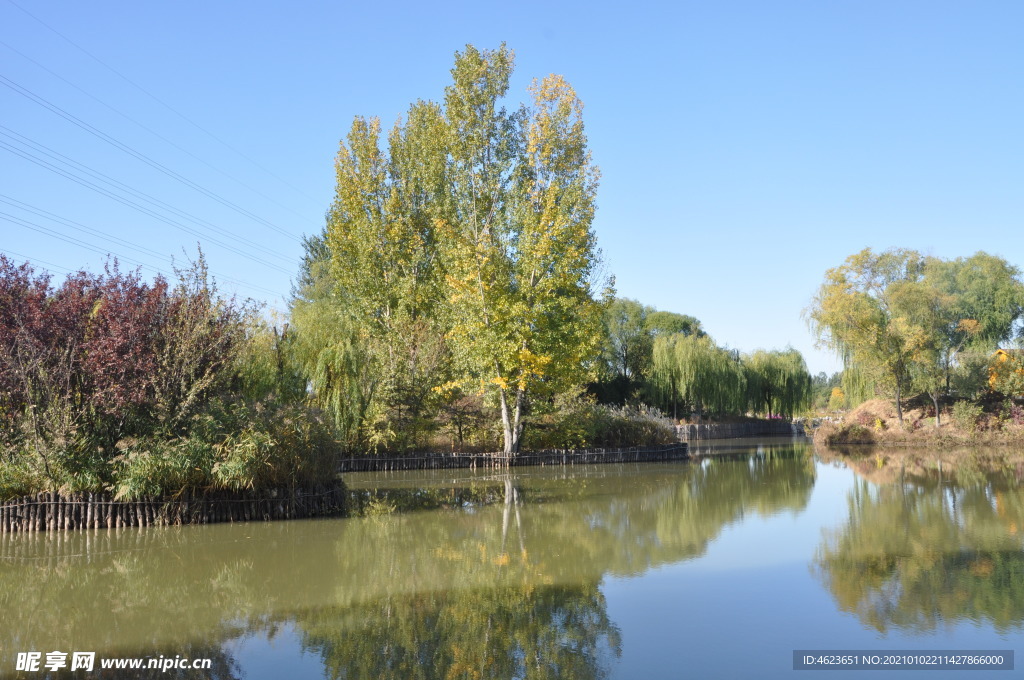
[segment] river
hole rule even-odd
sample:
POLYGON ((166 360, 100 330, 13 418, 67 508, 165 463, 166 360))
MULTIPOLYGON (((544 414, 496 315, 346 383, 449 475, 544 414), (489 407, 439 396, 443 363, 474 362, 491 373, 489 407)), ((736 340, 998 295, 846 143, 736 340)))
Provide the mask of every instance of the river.
MULTIPOLYGON (((816 456, 810 444, 799 440, 730 441, 697 451, 712 455, 693 462, 621 465, 350 474, 345 479, 365 516, 285 522, 0 536, 0 677, 45 678, 48 655, 95 652, 95 669, 77 677, 330 678, 733 678, 833 677, 831 671, 793 671, 794 650, 1015 650, 1024 625, 1024 468, 1005 467, 997 470, 938 468, 926 453, 898 459, 880 455, 855 460, 816 456), (132 658, 185 661, 208 660, 209 670, 171 668, 165 672, 96 671, 103 660, 132 658), (40 671, 17 670, 31 652, 39 653, 40 671)), ((963 677, 959 671, 907 671, 897 677, 963 677)), ((1009 677, 1004 670, 970 674, 1009 677)))

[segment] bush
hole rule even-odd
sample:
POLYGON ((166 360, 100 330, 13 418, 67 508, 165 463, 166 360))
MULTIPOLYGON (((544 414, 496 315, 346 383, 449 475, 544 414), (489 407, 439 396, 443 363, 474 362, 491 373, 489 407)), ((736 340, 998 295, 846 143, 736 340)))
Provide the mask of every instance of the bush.
POLYGON ((115 262, 98 275, 77 271, 57 287, 27 264, 17 266, 0 254, 0 456, 0 496, 7 498, 41 491, 112 491, 121 499, 215 489, 240 490, 281 486, 314 485, 333 480, 337 446, 332 425, 315 409, 305 406, 305 383, 288 363, 287 339, 261 322, 253 305, 221 297, 208 277, 202 256, 190 269, 178 272, 179 283, 173 287, 159 276, 152 284, 142 281, 138 273, 121 274, 115 262))
POLYGON ((302 486, 316 486, 334 481, 338 448, 330 426, 321 413, 298 405, 232 403, 213 402, 209 410, 197 417, 190 436, 168 441, 155 438, 123 441, 120 445, 122 453, 113 461, 116 497, 125 501, 148 495, 171 495, 186 491, 221 489, 236 491, 302 486))
POLYGON ((961 401, 954 404, 952 408, 952 419, 959 429, 973 434, 977 429, 978 421, 982 414, 983 410, 981 406, 968 401, 961 401))
POLYGON ((815 443, 830 447, 848 444, 871 444, 875 442, 875 437, 871 430, 862 425, 854 423, 841 425, 825 424, 816 430, 814 438, 815 443))
POLYGON ((1011 422, 1016 425, 1020 425, 1024 424, 1024 407, 1015 403, 1012 399, 1007 399, 1004 403, 1002 409, 1002 417, 1007 421, 1011 422))
POLYGON ((22 464, 5 463, 0 464, 0 502, 15 497, 27 495, 36 491, 40 488, 39 480, 33 472, 22 464))
POLYGON ((565 397, 557 398, 550 413, 532 418, 524 432, 524 449, 578 448, 611 448, 665 444, 677 441, 674 425, 657 410, 647 407, 620 407, 598 404, 591 398, 576 393, 565 397))

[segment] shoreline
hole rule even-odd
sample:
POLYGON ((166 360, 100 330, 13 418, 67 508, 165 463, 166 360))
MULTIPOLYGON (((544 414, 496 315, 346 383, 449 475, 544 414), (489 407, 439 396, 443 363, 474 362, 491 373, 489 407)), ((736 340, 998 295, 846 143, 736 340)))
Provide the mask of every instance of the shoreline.
POLYGON ((115 500, 110 494, 83 492, 67 494, 44 492, 17 497, 0 503, 0 534, 35 533, 141 527, 285 520, 344 514, 346 510, 347 488, 340 480, 334 484, 312 489, 269 489, 261 491, 231 492, 222 491, 195 495, 188 493, 172 497, 145 497, 128 501, 115 500))
POLYGON ((904 449, 917 447, 926 448, 950 449, 965 447, 1019 447, 1024 449, 1024 430, 1007 430, 966 433, 951 430, 938 432, 922 430, 910 432, 899 432, 887 429, 879 431, 863 426, 854 424, 839 426, 823 426, 816 429, 813 436, 814 445, 829 448, 838 446, 851 447, 904 449))

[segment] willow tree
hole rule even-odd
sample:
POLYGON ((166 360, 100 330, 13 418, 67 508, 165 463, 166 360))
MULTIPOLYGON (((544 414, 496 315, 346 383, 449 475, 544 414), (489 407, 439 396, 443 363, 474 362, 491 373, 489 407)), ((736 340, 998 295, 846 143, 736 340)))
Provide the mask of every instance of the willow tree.
POLYGON ((781 351, 776 350, 770 351, 758 350, 742 359, 746 380, 749 406, 756 412, 767 413, 768 416, 785 414, 790 416, 810 405, 812 390, 812 380, 801 354, 793 348, 781 351))
POLYGON ((878 382, 894 395, 899 421, 903 422, 901 399, 909 384, 914 356, 921 351, 927 339, 921 332, 921 327, 901 313, 899 302, 907 298, 899 293, 903 286, 920 281, 923 275, 924 258, 913 250, 895 249, 876 254, 866 249, 849 257, 842 266, 829 269, 809 311, 809 317, 821 343, 837 351, 846 361, 871 372, 878 382))
POLYGON ((598 174, 587 149, 580 102, 571 86, 560 76, 552 75, 532 84, 533 106, 508 112, 502 105, 513 67, 513 53, 504 46, 494 51, 481 51, 470 46, 456 57, 452 85, 446 89, 445 110, 448 126, 448 211, 437 223, 444 256, 450 316, 449 343, 465 373, 463 381, 495 393, 500 410, 505 454, 518 452, 529 395, 553 392, 567 385, 582 382, 599 349, 601 312, 592 289, 597 261, 596 240, 592 230, 598 174))
POLYGON ((671 408, 674 417, 678 417, 678 407, 682 405, 700 412, 707 410, 718 414, 741 413, 746 409, 746 380, 737 353, 719 347, 707 336, 675 334, 655 338, 653 353, 652 385, 663 407, 671 408))
POLYGON ((829 270, 808 314, 823 343, 839 352, 851 367, 875 380, 895 397, 898 417, 902 423, 901 396, 913 384, 931 397, 938 417, 940 395, 949 390, 949 377, 962 349, 969 346, 976 351, 991 352, 997 344, 1010 338, 1015 324, 1024 311, 1024 287, 1019 280, 1019 271, 1000 258, 980 252, 969 258, 949 261, 923 257, 916 251, 897 249, 875 254, 869 248, 848 258, 842 266, 829 270))
POLYGON ((345 308, 335 290, 330 271, 330 253, 323 235, 304 238, 305 255, 300 270, 298 283, 290 305, 290 322, 293 338, 290 348, 293 359, 305 378, 311 401, 331 415, 345 448, 349 450, 364 448, 368 443, 364 426, 376 397, 379 375, 372 365, 366 335, 359 333, 350 310, 345 308))

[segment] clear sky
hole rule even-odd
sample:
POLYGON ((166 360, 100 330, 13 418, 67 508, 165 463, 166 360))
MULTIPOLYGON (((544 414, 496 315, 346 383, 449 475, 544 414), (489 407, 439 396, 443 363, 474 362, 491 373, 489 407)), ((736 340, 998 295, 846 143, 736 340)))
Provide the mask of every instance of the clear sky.
POLYGON ((620 295, 699 318, 717 342, 745 351, 791 345, 803 352, 813 372, 838 370, 836 358, 817 350, 801 316, 828 269, 862 248, 910 247, 947 259, 984 250, 1024 267, 1024 2, 790 1, 632 3, 466 2, 194 2, 0 0, 0 250, 62 276, 68 269, 99 269, 105 253, 168 272, 170 257, 194 256, 199 240, 224 288, 284 309, 301 252, 300 235, 319 231, 333 194, 333 156, 354 115, 377 115, 389 127, 416 98, 440 100, 456 52, 468 42, 485 49, 506 42, 518 55, 510 100, 526 101, 529 81, 553 72, 566 76, 583 100, 590 147, 603 176, 594 228, 620 295), (86 181, 146 210, 140 210, 80 184, 86 181))

